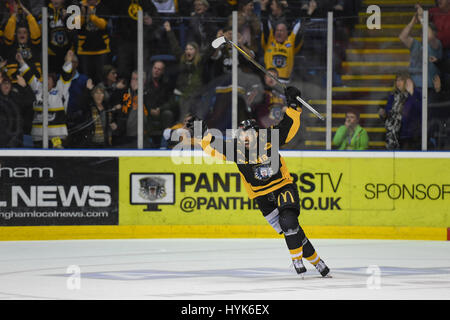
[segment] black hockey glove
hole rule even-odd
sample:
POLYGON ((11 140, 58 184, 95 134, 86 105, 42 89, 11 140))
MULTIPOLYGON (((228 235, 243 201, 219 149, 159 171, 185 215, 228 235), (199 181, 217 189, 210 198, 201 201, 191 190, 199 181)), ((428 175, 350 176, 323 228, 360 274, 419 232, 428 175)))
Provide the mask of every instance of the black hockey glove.
POLYGON ((193 135, 194 137, 194 128, 199 125, 195 122, 201 122, 201 132, 202 136, 204 136, 208 129, 206 122, 207 121, 205 121, 201 119, 196 116, 193 116, 188 120, 186 124, 186 128, 190 131, 192 137, 193 135))
POLYGON ((301 91, 298 89, 292 86, 290 86, 285 89, 285 94, 286 98, 287 106, 295 108, 299 103, 297 99, 296 98, 297 96, 301 97, 301 91))

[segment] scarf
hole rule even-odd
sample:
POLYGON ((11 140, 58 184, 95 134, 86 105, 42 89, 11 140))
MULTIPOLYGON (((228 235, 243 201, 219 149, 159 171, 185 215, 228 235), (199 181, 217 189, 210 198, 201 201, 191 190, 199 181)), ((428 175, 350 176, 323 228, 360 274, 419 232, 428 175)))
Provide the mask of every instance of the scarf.
POLYGON ((385 126, 387 131, 386 136, 386 148, 389 150, 399 149, 400 146, 399 141, 399 135, 401 126, 402 116, 402 112, 405 102, 408 97, 408 93, 406 92, 403 93, 399 91, 394 91, 394 100, 391 111, 388 114, 385 122, 385 126))

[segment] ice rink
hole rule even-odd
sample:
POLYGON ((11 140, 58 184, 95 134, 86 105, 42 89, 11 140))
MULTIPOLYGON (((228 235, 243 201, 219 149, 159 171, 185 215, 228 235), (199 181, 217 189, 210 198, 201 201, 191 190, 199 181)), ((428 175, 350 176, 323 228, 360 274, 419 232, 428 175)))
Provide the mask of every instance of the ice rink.
POLYGON ((196 300, 269 299, 273 300, 304 299, 450 299, 450 242, 428 241, 370 240, 344 240, 312 239, 317 251, 330 267, 333 278, 321 278, 312 265, 305 261, 308 271, 303 279, 296 275, 291 265, 289 254, 283 239, 151 239, 145 240, 97 240, 0 242, 0 299, 133 299, 196 300))

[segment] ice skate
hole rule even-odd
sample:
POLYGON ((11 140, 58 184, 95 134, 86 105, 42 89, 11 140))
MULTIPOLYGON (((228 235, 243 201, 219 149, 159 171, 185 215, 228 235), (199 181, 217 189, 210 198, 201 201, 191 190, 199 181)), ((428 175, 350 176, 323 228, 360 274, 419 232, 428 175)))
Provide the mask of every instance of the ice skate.
POLYGON ((331 277, 331 275, 329 275, 330 271, 330 270, 324 262, 324 261, 320 259, 320 260, 315 266, 318 271, 322 276, 323 277, 331 277))
POLYGON ((296 259, 291 261, 293 261, 293 263, 294 267, 297 273, 298 274, 303 276, 303 274, 307 271, 302 261, 302 259, 296 259))

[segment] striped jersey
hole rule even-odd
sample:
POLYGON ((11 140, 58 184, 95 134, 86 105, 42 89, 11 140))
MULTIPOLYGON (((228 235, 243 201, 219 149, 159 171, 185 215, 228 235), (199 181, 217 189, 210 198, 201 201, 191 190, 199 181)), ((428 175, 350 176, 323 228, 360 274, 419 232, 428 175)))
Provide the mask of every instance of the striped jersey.
POLYGON ((282 121, 277 125, 266 130, 258 130, 259 137, 266 135, 262 139, 258 139, 256 148, 245 149, 241 141, 237 139, 224 140, 209 133, 201 140, 201 146, 205 153, 211 156, 216 157, 222 160, 231 161, 236 163, 242 180, 250 199, 265 195, 279 189, 284 186, 294 181, 287 168, 284 160, 281 156, 277 147, 287 143, 295 136, 299 129, 300 123, 301 108, 294 109, 288 107, 282 121), (257 150, 253 156, 251 149, 257 150), (277 134, 273 135, 273 130, 277 130, 277 134), (273 137, 278 137, 277 144, 273 137), (275 158, 277 165, 273 164, 275 158))
MULTIPOLYGON (((63 69, 64 71, 58 80, 54 88, 51 89, 48 94, 48 134, 49 138, 58 137, 62 139, 67 138, 68 132, 66 122, 66 112, 69 93, 69 89, 71 82, 71 75, 72 65, 70 62, 63 65, 63 69)), ((36 71, 31 67, 25 64, 18 70, 30 86, 34 93, 36 98, 33 107, 34 113, 31 134, 34 141, 42 141, 43 135, 43 84, 36 76, 36 71)))

